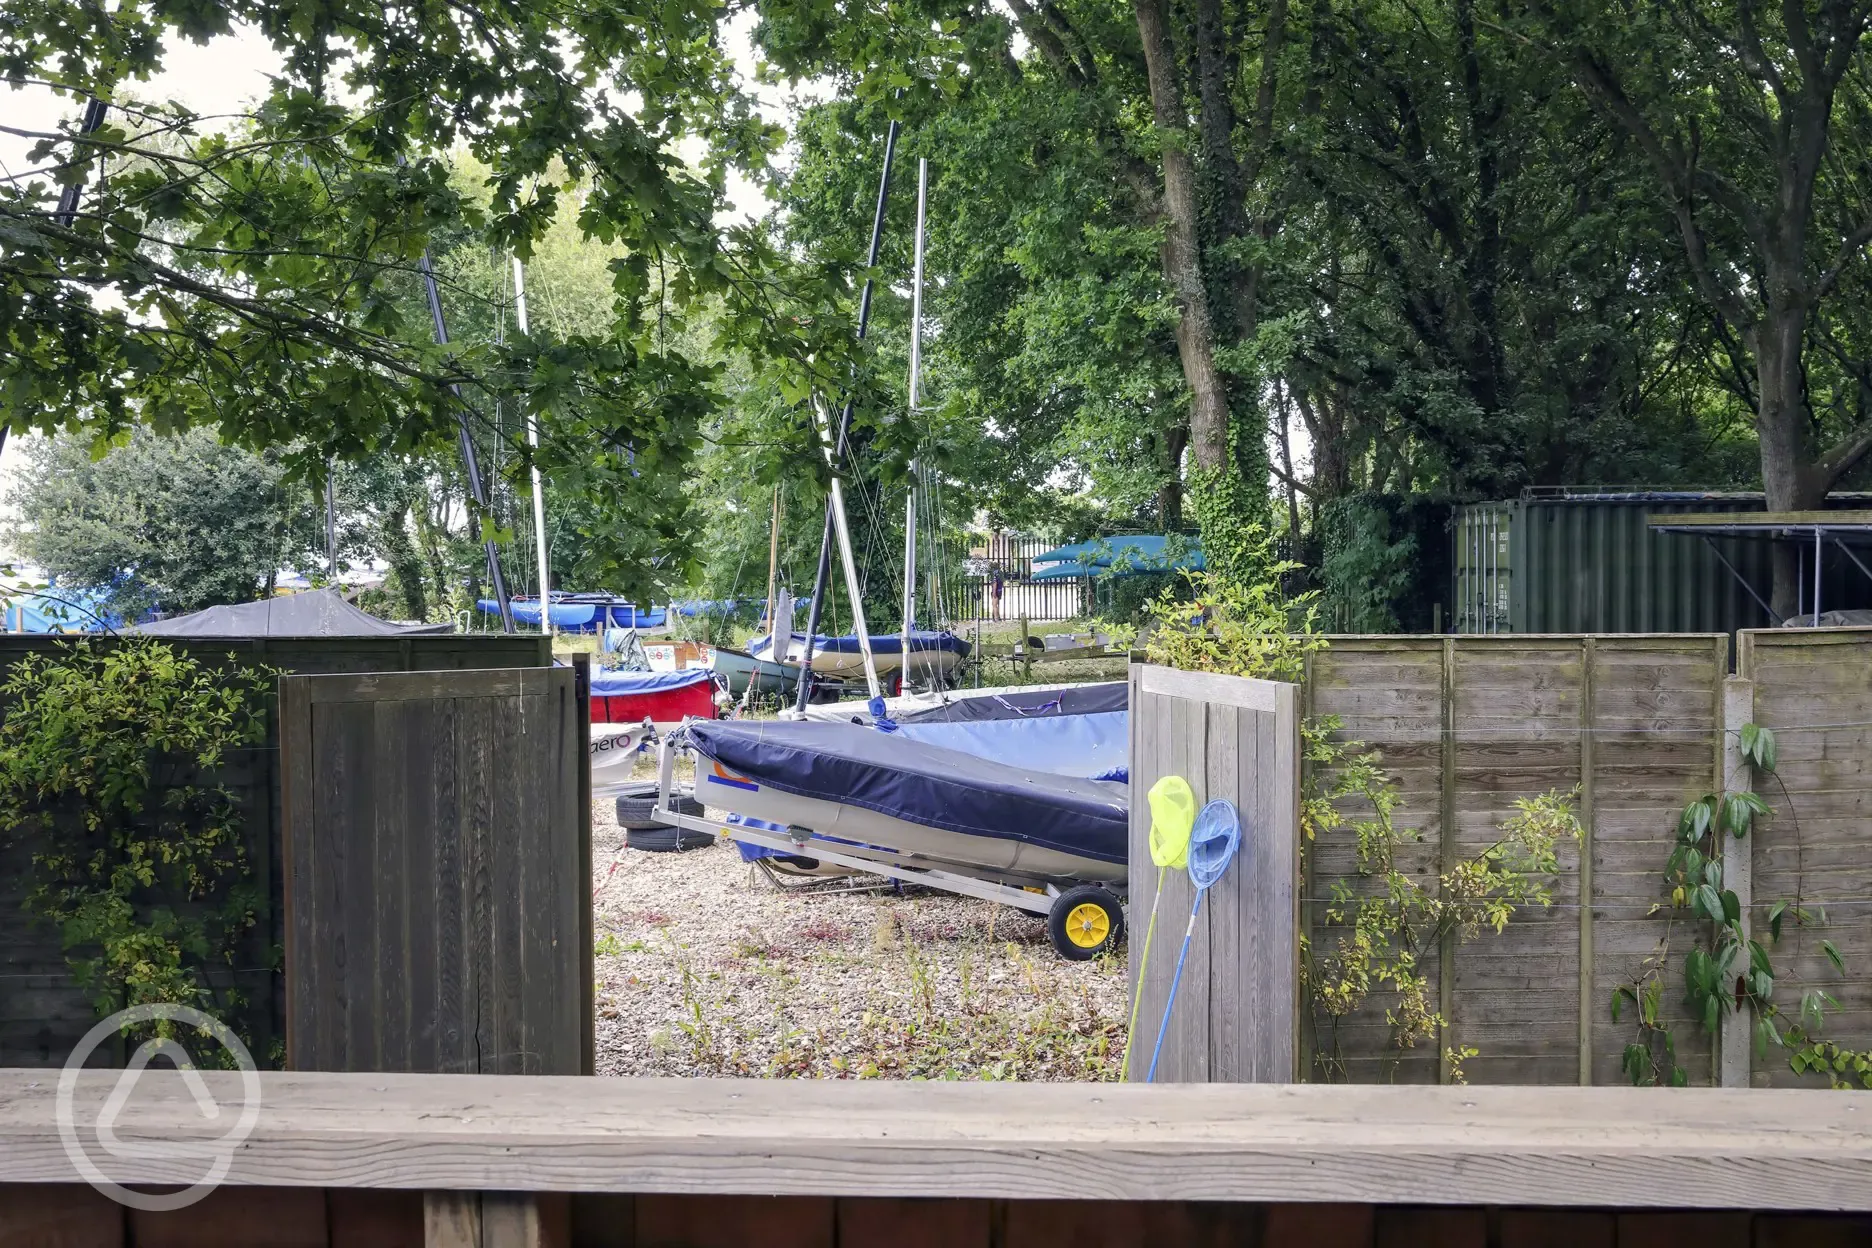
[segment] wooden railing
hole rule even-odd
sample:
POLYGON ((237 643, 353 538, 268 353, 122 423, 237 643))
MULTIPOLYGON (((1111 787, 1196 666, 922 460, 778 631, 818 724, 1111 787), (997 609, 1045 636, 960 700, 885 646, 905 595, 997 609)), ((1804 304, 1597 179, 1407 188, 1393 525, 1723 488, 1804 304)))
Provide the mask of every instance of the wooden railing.
MULTIPOLYGON (((1872 1210, 1872 1139, 1861 1102, 1848 1095, 1784 1091, 1201 1085, 1005 1085, 409 1075, 262 1074, 255 1126, 233 1154, 222 1188, 195 1207, 171 1213, 127 1212, 80 1184, 60 1126, 58 1077, 44 1071, 0 1071, 0 1248, 50 1244, 428 1245, 435 1248, 583 1245, 751 1245, 1030 1248, 1056 1243, 1330 1245, 1726 1243, 1848 1243, 1869 1224, 1771 1213, 1872 1210)), ((115 1158, 98 1147, 97 1121, 121 1076, 116 1070, 79 1073, 68 1101, 72 1135, 112 1181, 180 1185, 202 1178, 208 1157, 161 1151, 221 1138, 234 1114, 207 1121, 181 1075, 151 1069, 114 1119, 115 1158)), ((220 1106, 240 1103, 239 1076, 215 1071, 201 1076, 220 1106)))

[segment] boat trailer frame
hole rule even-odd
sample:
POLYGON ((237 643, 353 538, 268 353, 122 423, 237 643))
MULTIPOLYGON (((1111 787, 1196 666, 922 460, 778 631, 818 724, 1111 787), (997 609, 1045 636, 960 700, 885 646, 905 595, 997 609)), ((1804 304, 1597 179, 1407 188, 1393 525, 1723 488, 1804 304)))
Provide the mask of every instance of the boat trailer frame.
POLYGON ((1041 893, 938 869, 901 865, 908 859, 882 860, 822 847, 826 842, 807 845, 813 838, 809 829, 795 829, 800 835, 783 834, 683 813, 673 807, 675 754, 678 748, 667 733, 658 744, 658 796, 656 818, 679 828, 709 833, 716 837, 792 855, 806 857, 905 882, 998 903, 1046 917, 1062 890, 1050 883, 1041 893))

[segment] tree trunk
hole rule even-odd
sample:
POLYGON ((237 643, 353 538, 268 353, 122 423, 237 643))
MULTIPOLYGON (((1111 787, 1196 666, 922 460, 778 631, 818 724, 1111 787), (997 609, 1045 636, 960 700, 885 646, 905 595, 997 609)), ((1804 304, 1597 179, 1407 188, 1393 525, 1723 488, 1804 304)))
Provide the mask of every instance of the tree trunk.
POLYGON ((1181 365, 1191 393, 1190 435, 1197 466, 1207 472, 1221 472, 1229 461, 1229 418, 1225 387, 1215 361, 1215 321, 1202 274, 1198 235, 1198 209, 1195 171, 1190 149, 1191 136, 1177 83, 1177 69, 1169 29, 1166 0, 1135 0, 1135 11, 1147 69, 1153 112, 1162 149, 1165 221, 1165 237, 1160 255, 1164 274, 1177 301, 1180 315, 1175 332, 1181 365))
POLYGON ((1181 531, 1183 523, 1182 461, 1189 439, 1189 427, 1178 423, 1164 432, 1165 461, 1163 482, 1159 491, 1159 514, 1162 531, 1167 534, 1181 531))
MULTIPOLYGON (((1807 437, 1801 366, 1806 314, 1800 305, 1774 300, 1752 331, 1758 386, 1758 434, 1766 510, 1772 512, 1815 510, 1822 505, 1829 485, 1816 470, 1807 437)), ((1801 549, 1790 542, 1773 543, 1771 604, 1777 624, 1801 610, 1801 549)))

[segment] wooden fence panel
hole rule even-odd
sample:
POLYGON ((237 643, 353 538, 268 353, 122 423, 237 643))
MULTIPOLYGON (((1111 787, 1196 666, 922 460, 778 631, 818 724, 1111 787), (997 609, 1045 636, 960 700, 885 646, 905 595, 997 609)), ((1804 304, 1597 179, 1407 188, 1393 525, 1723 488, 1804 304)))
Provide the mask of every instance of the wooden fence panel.
POLYGON ((281 681, 281 733, 285 808, 287 1061, 290 1069, 518 1074, 590 1074, 585 999, 590 994, 588 849, 589 809, 583 785, 583 712, 570 669, 508 669, 466 673, 291 677, 281 681))
MULTIPOLYGON (((1335 638, 1330 648, 1312 656, 1305 689, 1310 717, 1339 720, 1341 737, 1379 750, 1386 771, 1398 789, 1397 826, 1417 830, 1420 838, 1400 848, 1398 866, 1415 879, 1435 879, 1443 823, 1446 645, 1442 638, 1335 638)), ((1439 1060, 1433 1045, 1399 1050, 1385 1015, 1398 1004, 1396 994, 1375 991, 1356 1012, 1337 1019, 1307 1010, 1311 1062, 1308 1078, 1363 1083, 1429 1083, 1439 1079, 1439 1060)), ((1325 922, 1333 883, 1344 880, 1356 896, 1368 896, 1381 885, 1360 877, 1356 837, 1350 827, 1307 846, 1305 917, 1308 937, 1316 954, 1329 954, 1350 929, 1325 922)), ((1440 988, 1440 966, 1434 952, 1422 965, 1434 1003, 1440 988)), ((1355 798, 1340 804, 1345 819, 1369 819, 1371 809, 1355 798)))
MULTIPOLYGON (((1857 1050, 1872 1042, 1872 862, 1872 692, 1872 629, 1750 631, 1739 634, 1738 676, 1754 682, 1754 722, 1775 730, 1778 756, 1774 777, 1756 776, 1754 785, 1775 813, 1752 833, 1753 929, 1777 964, 1776 1000, 1792 1018, 1805 991, 1818 988, 1834 997, 1841 1007, 1826 1020, 1824 1035, 1857 1050), (1827 923, 1804 926, 1785 920, 1779 943, 1769 940, 1766 909, 1782 900, 1825 909, 1827 923), (1821 942, 1831 941, 1845 965, 1843 974, 1827 957, 1821 942)), ((1791 1071, 1785 1049, 1751 1057, 1754 1086, 1813 1086, 1814 1079, 1791 1071)))
MULTIPOLYGON (((1668 934, 1677 960, 1687 951, 1685 926, 1652 907, 1664 899, 1663 872, 1674 847, 1678 811, 1716 783, 1722 710, 1721 686, 1727 670, 1727 637, 1717 635, 1703 638, 1604 637, 1595 639, 1593 742, 1589 833, 1592 853, 1591 980, 1582 993, 1591 1047, 1587 1056, 1592 1084, 1617 1085, 1629 1082, 1620 1064, 1625 1046, 1638 1039, 1631 1011, 1623 1011, 1619 1023, 1611 1019, 1610 998, 1616 985, 1637 980, 1668 934)), ((1692 1083, 1714 1082, 1712 1042, 1685 1009, 1680 966, 1665 968, 1661 1008, 1674 1033, 1678 1060, 1692 1083)))
MULTIPOLYGON (((1619 1055, 1636 1034, 1628 1015, 1617 1025, 1609 1018, 1612 988, 1638 977, 1670 927, 1669 915, 1653 913, 1680 806, 1715 785, 1727 640, 1721 636, 1528 637, 1510 635, 1451 638, 1340 637, 1311 659, 1307 688, 1308 714, 1339 719, 1341 737, 1374 748, 1399 792, 1396 825, 1417 834, 1397 855, 1403 871, 1432 889, 1440 872, 1496 842, 1517 798, 1578 788, 1583 843, 1562 845, 1551 909, 1524 908, 1505 930, 1426 952, 1421 968, 1449 1029, 1434 1042, 1400 1050, 1385 1016, 1396 996, 1375 992, 1350 1018, 1336 1020, 1307 1011, 1312 1077, 1366 1082, 1425 1082, 1454 1077, 1442 1051, 1465 1045, 1479 1050, 1462 1072, 1474 1083, 1625 1083, 1619 1055)), ((1313 949, 1328 953, 1347 932, 1324 921, 1335 881, 1369 896, 1377 882, 1358 877, 1356 836, 1348 826, 1309 848, 1304 921, 1313 949)), ((1696 1083, 1713 1080, 1712 1046, 1684 1014, 1676 979, 1667 979, 1664 1012, 1676 1026, 1678 1058, 1696 1083)), ((1367 818, 1370 810, 1354 799, 1343 807, 1347 818, 1367 818)))
POLYGON ((1164 871, 1161 902, 1155 897, 1160 873, 1150 862, 1148 790, 1166 774, 1187 779, 1199 804, 1228 797, 1240 811, 1243 836, 1237 858, 1207 895, 1191 931, 1191 945, 1156 1077, 1161 1082, 1290 1082, 1297 1078, 1298 1020, 1299 715, 1297 686, 1226 676, 1202 675, 1137 664, 1131 668, 1131 862, 1130 909, 1134 923, 1145 924, 1157 903, 1157 932, 1148 966, 1142 965, 1145 931, 1134 932, 1129 944, 1133 990, 1140 1000, 1129 1074, 1131 1080, 1145 1080, 1196 891, 1184 869, 1164 871))
MULTIPOLYGON (((88 993, 75 984, 59 933, 34 919, 23 907, 35 875, 31 859, 41 846, 29 830, 14 838, 0 837, 0 1067, 57 1067, 98 1018, 88 993)), ((537 635, 493 636, 433 635, 416 637, 163 639, 164 644, 204 664, 263 665, 294 673, 436 671, 552 664, 550 639, 537 635)), ((234 973, 250 1004, 232 1023, 251 1037, 256 1057, 263 1066, 284 1018, 272 953, 284 939, 279 901, 284 882, 275 849, 280 818, 276 728, 265 742, 220 770, 213 779, 232 788, 246 815, 245 844, 262 898, 261 920, 234 973)), ((25 654, 57 655, 80 638, 0 634, 0 681, 25 654)), ((105 1044, 94 1053, 93 1064, 121 1060, 120 1045, 105 1044)), ((111 646, 114 638, 89 637, 88 645, 111 646)))
MULTIPOLYGON (((1453 836, 1443 839, 1442 870, 1478 856, 1500 841, 1517 799, 1573 788, 1581 782, 1582 709, 1585 699, 1583 647, 1493 636, 1452 642, 1450 746, 1454 753, 1453 836)), ((1579 1068, 1579 846, 1565 841, 1558 848, 1552 908, 1526 907, 1500 934, 1489 932, 1466 942, 1451 932, 1439 951, 1447 986, 1442 1011, 1451 1024, 1438 1048, 1471 1047, 1479 1052, 1461 1065, 1465 1077, 1476 1083, 1577 1084, 1579 1068)))

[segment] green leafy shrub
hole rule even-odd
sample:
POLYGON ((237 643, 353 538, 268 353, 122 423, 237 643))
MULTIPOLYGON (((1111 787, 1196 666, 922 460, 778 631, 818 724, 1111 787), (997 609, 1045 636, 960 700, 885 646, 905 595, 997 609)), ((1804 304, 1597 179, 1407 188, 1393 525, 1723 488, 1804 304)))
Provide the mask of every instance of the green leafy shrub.
POLYGON ((193 1006, 227 1020, 245 1002, 234 986, 235 954, 257 922, 268 882, 252 878, 243 841, 246 814, 225 778, 266 735, 267 699, 274 674, 266 670, 207 667, 159 641, 134 640, 109 644, 81 641, 56 653, 23 657, 0 687, 8 708, 0 729, 0 834, 31 844, 37 879, 27 898, 30 911, 56 927, 70 964, 101 1016, 128 1005, 162 1002, 193 1006))

